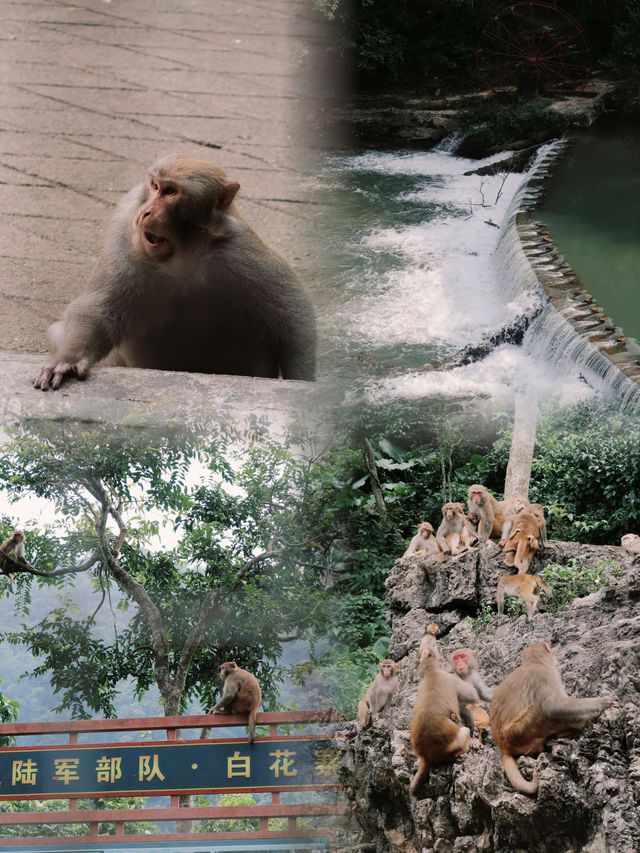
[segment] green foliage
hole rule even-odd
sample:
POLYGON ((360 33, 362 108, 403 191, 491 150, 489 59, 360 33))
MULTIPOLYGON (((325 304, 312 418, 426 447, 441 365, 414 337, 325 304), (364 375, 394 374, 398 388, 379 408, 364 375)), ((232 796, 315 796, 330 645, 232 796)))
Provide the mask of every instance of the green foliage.
MULTIPOLYGON (((196 822, 195 832, 238 832, 257 831, 259 827, 259 818, 225 818, 221 819, 207 819, 196 822)), ((252 793, 228 793, 217 796, 214 805, 222 807, 242 806, 246 807, 255 806, 257 802, 252 793)), ((197 795, 194 801, 195 807, 206 807, 212 805, 210 797, 197 795)))
POLYGON ((586 567, 582 565, 583 557, 577 557, 571 559, 566 565, 550 564, 541 572, 541 577, 551 589, 553 594, 549 602, 549 608, 553 613, 565 609, 572 600, 579 597, 583 597, 597 591, 606 583, 606 571, 616 571, 612 560, 606 560, 593 567, 586 567))
MULTIPOLYGON (((7 699, 4 695, 0 693, 0 722, 5 723, 9 723, 17 721, 20 707, 20 703, 15 700, 7 699)), ((15 744, 15 738, 12 736, 2 736, 0 739, 0 746, 9 746, 15 744)), ((3 680, 0 677, 0 682, 3 680)))
POLYGON ((539 424, 531 477, 530 500, 542 502, 548 509, 550 534, 559 539, 600 544, 617 544, 624 533, 635 531, 640 524, 640 425, 638 421, 617 413, 602 413, 596 418, 590 409, 581 406, 572 411, 552 409, 539 424))
POLYGON ((566 128, 566 119, 550 108, 551 100, 540 98, 522 103, 514 99, 512 104, 483 99, 478 100, 477 106, 470 107, 460 115, 460 128, 465 134, 462 152, 468 151, 473 156, 484 155, 492 151, 507 148, 514 143, 528 140, 532 143, 541 142, 563 133, 566 128))
POLYGON ((475 631, 480 631, 486 628, 491 622, 495 616, 491 603, 486 600, 482 600, 479 604, 475 617, 469 616, 465 617, 465 621, 469 622, 475 631))
MULTIPOLYGON (((79 611, 73 600, 71 576, 46 578, 20 574, 19 589, 61 591, 48 615, 4 636, 39 656, 31 674, 49 674, 54 691, 61 697, 57 710, 69 710, 74 717, 113 716, 119 685, 130 679, 139 698, 156 684, 157 662, 148 614, 131 595, 131 587, 99 557, 100 488, 127 518, 127 537, 117 562, 134 584, 143 588, 159 616, 168 642, 167 664, 181 710, 194 699, 208 709, 220 694, 219 664, 231 658, 254 673, 261 683, 265 708, 274 706, 282 676, 278 663, 284 641, 302 637, 324 625, 330 605, 323 586, 325 535, 309 538, 303 507, 309 490, 311 467, 304 457, 265 443, 240 449, 225 442, 200 442, 186 434, 178 441, 168 438, 146 443, 135 437, 92 431, 74 436, 49 431, 23 434, 0 456, 0 480, 16 497, 37 496, 50 502, 56 511, 55 524, 45 531, 29 531, 29 556, 41 572, 79 565, 92 578, 96 600, 88 612, 79 611), (192 634, 206 597, 210 619, 192 647, 192 634), (175 544, 169 547, 157 538, 162 530, 173 530, 175 544), (182 685, 184 649, 192 653, 182 685), (195 465, 201 481, 193 486, 195 465)), ((22 605, 28 613, 31 600, 22 596, 22 605)))
MULTIPOLYGON (((476 69, 476 51, 481 32, 490 19, 505 7, 503 0, 312 0, 313 6, 336 24, 335 38, 343 55, 349 56, 358 73, 360 87, 381 91, 413 89, 427 95, 443 89, 447 92, 469 91, 479 87, 476 69)), ((594 67, 604 67, 631 80, 637 79, 640 53, 640 2, 633 0, 563 0, 562 9, 576 18, 590 42, 594 67)))
POLYGON ((341 710, 350 718, 355 717, 359 700, 363 697, 369 685, 377 673, 377 666, 381 658, 377 656, 373 649, 365 649, 346 653, 343 648, 342 653, 333 655, 329 662, 319 668, 320 674, 327 683, 337 708, 341 710))
MULTIPOLYGON (((38 824, 4 825, 2 834, 4 838, 50 837, 58 836, 79 838, 89 835, 90 829, 89 824, 63 824, 42 822, 38 824)), ((67 812, 69 808, 69 800, 25 800, 0 802, 0 814, 56 812, 67 812)), ((77 800, 79 811, 112 809, 135 810, 147 807, 147 799, 140 797, 119 797, 109 798, 101 797, 88 799, 77 800)), ((135 822, 125 821, 124 828, 125 833, 153 833, 153 824, 147 821, 135 822)), ((115 823, 99 823, 98 832, 103 835, 115 835, 115 823)))

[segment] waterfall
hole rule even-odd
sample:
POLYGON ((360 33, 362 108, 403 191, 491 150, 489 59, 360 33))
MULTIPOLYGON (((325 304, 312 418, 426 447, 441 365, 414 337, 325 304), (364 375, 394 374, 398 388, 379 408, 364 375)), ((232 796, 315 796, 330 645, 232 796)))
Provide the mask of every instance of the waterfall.
POLYGON ((464 138, 464 134, 459 131, 454 131, 446 137, 431 150, 435 151, 454 155, 464 138))
POLYGON ((563 139, 541 147, 526 180, 516 191, 501 225, 501 235, 492 259, 495 275, 506 302, 526 293, 539 312, 528 328, 523 340, 523 348, 537 360, 550 362, 562 369, 563 365, 573 372, 576 368, 588 384, 609 396, 615 396, 623 407, 640 407, 640 386, 623 371, 640 376, 632 347, 616 345, 615 333, 604 334, 602 327, 598 328, 595 316, 592 320, 584 315, 584 293, 575 298, 576 284, 574 275, 550 241, 545 243, 543 224, 535 221, 533 212, 543 191, 542 179, 567 144, 563 139), (548 293, 558 288, 560 311, 552 302, 548 293))

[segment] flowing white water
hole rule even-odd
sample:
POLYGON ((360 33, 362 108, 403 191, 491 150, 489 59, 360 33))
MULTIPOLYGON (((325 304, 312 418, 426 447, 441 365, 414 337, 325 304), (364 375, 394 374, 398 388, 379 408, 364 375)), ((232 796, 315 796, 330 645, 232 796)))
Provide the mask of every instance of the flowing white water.
MULTIPOLYGON (((515 228, 515 217, 530 192, 526 174, 483 176, 463 174, 496 161, 496 157, 479 162, 457 157, 443 147, 427 152, 370 153, 332 160, 333 179, 346 180, 351 190, 352 217, 346 216, 354 237, 344 249, 352 263, 343 265, 339 306, 331 314, 326 334, 335 339, 335 351, 364 355, 378 367, 350 395, 376 401, 398 397, 418 398, 431 395, 480 396, 499 401, 511 399, 515 388, 534 388, 541 400, 554 396, 567 404, 598 394, 626 394, 627 384, 599 353, 597 358, 555 310, 544 310, 526 334, 522 346, 502 344, 480 361, 455 369, 426 372, 419 367, 450 357, 517 320, 538 313, 547 300, 524 253, 515 228)), ((538 163, 554 149, 546 146, 538 156, 538 163)))

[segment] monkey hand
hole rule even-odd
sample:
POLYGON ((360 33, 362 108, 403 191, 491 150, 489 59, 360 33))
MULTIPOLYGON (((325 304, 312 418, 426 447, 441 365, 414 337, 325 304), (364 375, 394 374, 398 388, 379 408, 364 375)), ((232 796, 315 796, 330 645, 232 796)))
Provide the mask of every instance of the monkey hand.
POLYGON ((89 362, 87 358, 80 358, 74 363, 67 361, 59 361, 45 365, 34 378, 33 383, 34 387, 45 391, 49 389, 56 390, 59 388, 67 376, 75 376, 80 380, 84 380, 87 375, 89 367, 89 362))
POLYGON ((504 539, 500 539, 498 543, 499 547, 504 547, 506 543, 506 539, 502 538, 504 539))

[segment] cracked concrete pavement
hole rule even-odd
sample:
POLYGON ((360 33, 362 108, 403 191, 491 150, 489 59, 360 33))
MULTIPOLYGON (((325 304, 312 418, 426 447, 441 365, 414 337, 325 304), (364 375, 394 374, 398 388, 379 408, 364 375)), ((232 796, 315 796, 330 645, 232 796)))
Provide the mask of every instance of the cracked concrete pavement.
MULTIPOLYGON (((319 149, 326 141, 324 121, 335 93, 334 82, 317 69, 332 45, 311 0, 92 0, 74 3, 63 0, 4 0, 2 10, 0 175, 2 275, 0 279, 0 309, 7 322, 1 348, 6 354, 46 353, 45 329, 85 286, 115 205, 129 188, 143 179, 146 166, 165 153, 181 151, 219 162, 241 185, 237 206, 263 238, 287 257, 312 290, 318 287, 319 251, 311 238, 318 207, 311 190, 319 149)), ((33 359, 10 359, 3 383, 5 395, 32 369, 33 359)), ((177 377, 161 373, 157 379, 167 391, 177 377)), ((74 391, 100 380, 96 371, 85 386, 75 385, 74 391)))

